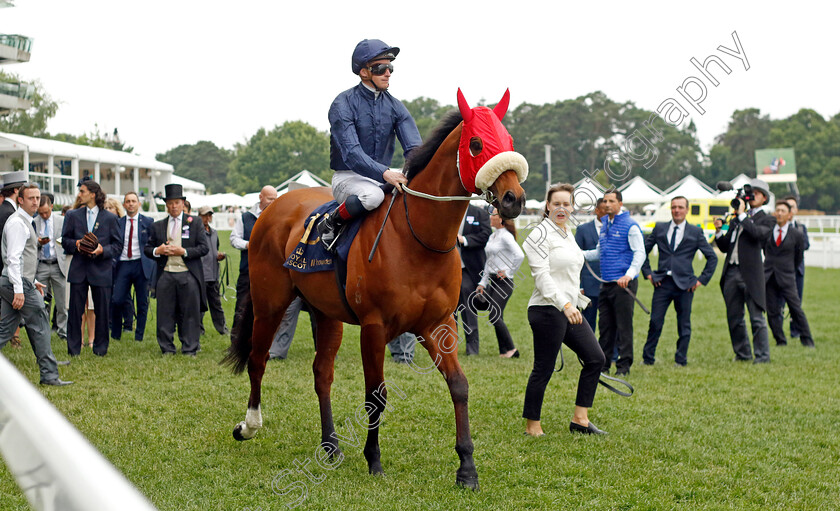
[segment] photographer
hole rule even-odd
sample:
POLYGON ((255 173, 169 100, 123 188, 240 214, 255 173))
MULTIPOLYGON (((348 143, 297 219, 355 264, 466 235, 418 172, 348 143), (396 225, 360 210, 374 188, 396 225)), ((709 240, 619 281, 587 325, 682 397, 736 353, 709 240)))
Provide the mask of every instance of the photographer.
POLYGON ((747 361, 752 360, 756 363, 766 363, 770 361, 768 332, 764 313, 766 309, 764 267, 762 259, 762 248, 775 223, 774 218, 765 214, 760 208, 769 201, 769 188, 763 180, 753 179, 750 185, 743 188, 732 202, 734 211, 726 233, 722 232, 723 220, 719 218, 715 220, 715 243, 725 255, 723 270, 720 283, 727 311, 727 320, 736 361, 747 361), (744 319, 744 304, 748 309, 753 337, 753 349, 751 350, 744 319))

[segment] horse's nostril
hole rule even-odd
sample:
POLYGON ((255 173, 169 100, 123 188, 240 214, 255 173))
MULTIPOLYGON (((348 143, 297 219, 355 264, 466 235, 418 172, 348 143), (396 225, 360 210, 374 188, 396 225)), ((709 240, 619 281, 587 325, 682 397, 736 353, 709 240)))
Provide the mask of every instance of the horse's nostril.
POLYGON ((508 207, 514 204, 516 200, 516 197, 514 193, 510 191, 507 191, 504 195, 503 200, 503 204, 508 207))

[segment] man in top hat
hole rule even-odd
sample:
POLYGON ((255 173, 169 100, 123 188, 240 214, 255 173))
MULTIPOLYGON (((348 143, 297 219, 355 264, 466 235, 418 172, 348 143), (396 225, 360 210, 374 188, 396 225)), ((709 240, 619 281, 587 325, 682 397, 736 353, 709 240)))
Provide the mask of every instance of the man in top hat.
POLYGON ((68 353, 72 356, 79 355, 82 347, 81 330, 81 317, 85 311, 89 287, 91 292, 96 317, 93 353, 99 356, 106 356, 109 344, 109 313, 113 280, 113 259, 119 255, 123 247, 123 236, 118 227, 118 216, 104 209, 105 193, 96 181, 86 180, 79 187, 78 198, 82 206, 67 212, 62 230, 62 244, 65 254, 73 256, 67 276, 70 287, 70 295, 67 324, 67 335, 68 353))
POLYGON ((156 289, 157 307, 157 341, 164 355, 175 355, 176 349, 173 340, 177 324, 183 354, 195 357, 200 348, 200 329, 201 311, 206 309, 206 299, 202 258, 210 250, 202 220, 184 213, 184 196, 182 186, 177 184, 165 185, 165 197, 167 217, 153 223, 149 234, 149 238, 144 250, 147 256, 156 260, 157 268, 153 285, 156 289))
POLYGON ((715 219, 715 242, 725 255, 720 283, 726 307, 730 337, 737 361, 770 362, 768 329, 764 314, 766 309, 764 264, 762 258, 762 248, 776 223, 775 219, 760 209, 769 199, 769 188, 763 180, 753 179, 750 183, 754 194, 748 203, 739 198, 727 233, 722 232, 723 219, 715 219), (744 318, 744 305, 748 308, 753 336, 753 349, 751 350, 744 318))

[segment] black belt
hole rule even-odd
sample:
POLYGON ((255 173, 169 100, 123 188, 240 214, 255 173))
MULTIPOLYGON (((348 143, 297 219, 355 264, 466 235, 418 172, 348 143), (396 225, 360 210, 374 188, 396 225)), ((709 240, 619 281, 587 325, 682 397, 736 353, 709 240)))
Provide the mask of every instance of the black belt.
POLYGON ((39 260, 39 263, 46 264, 50 264, 50 265, 54 264, 58 264, 58 261, 56 260, 39 260))

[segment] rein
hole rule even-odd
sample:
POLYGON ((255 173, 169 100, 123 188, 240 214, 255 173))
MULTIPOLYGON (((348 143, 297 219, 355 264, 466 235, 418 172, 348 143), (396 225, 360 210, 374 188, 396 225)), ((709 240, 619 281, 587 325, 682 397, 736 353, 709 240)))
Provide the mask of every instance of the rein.
POLYGON ((407 198, 405 194, 403 194, 404 210, 405 208, 406 219, 411 232, 415 239, 425 248, 436 253, 445 254, 450 252, 457 247, 457 237, 454 245, 448 249, 444 250, 437 249, 429 246, 424 242, 420 239, 414 230, 410 220, 408 207, 407 202, 407 198))
MULTIPOLYGON (((609 390, 623 397, 631 397, 636 389, 627 381, 601 373, 599 377, 598 384, 599 384, 605 387, 609 390), (628 391, 622 391, 603 380, 607 380, 627 387, 628 391)), ((554 370, 555 372, 559 372, 563 370, 564 366, 564 357, 561 343, 559 352, 561 360, 560 368, 554 370)), ((579 356, 578 359, 582 367, 584 365, 579 356)))
MULTIPOLYGON (((592 276, 598 281, 605 284, 610 283, 614 283, 617 281, 608 281, 604 280, 598 276, 590 266, 588 261, 584 260, 584 264, 592 276)), ((644 312, 649 315, 651 314, 649 310, 646 307, 637 297, 630 289, 625 287, 624 289, 639 305, 644 312)))

